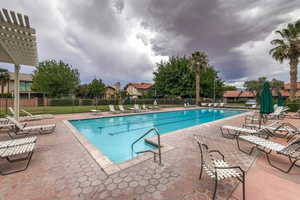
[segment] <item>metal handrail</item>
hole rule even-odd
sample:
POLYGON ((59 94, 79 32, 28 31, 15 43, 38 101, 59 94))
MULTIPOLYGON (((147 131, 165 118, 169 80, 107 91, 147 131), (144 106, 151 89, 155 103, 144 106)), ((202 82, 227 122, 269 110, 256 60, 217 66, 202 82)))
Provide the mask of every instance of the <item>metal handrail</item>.
MULTIPOLYGON (((158 150, 159 160, 159 164, 161 164, 161 150, 160 139, 160 135, 159 131, 155 128, 152 128, 149 130, 136 140, 131 144, 131 148, 132 156, 133 156, 134 149, 134 145, 140 140, 153 131, 154 131, 157 136, 158 142, 158 150)), ((155 156, 156 153, 157 152, 153 152, 155 156)))

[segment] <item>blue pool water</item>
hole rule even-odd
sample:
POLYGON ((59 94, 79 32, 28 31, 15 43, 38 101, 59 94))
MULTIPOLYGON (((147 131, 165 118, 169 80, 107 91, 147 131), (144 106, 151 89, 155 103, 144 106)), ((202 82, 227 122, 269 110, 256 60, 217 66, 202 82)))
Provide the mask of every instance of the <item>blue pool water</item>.
MULTIPOLYGON (((70 120, 71 124, 77 128, 80 133, 84 136, 113 162, 118 163, 125 161, 132 158, 131 145, 135 140, 141 136, 147 131, 152 128, 157 128, 161 134, 209 122, 239 114, 246 112, 239 110, 203 109, 196 109, 194 110, 188 110, 167 112, 143 114, 124 116, 109 117, 93 119, 75 120, 70 120)), ((150 145, 143 140, 141 140, 134 147, 135 152, 152 149, 156 147, 150 145)), ((147 136, 148 137, 152 137, 154 133, 147 136)))

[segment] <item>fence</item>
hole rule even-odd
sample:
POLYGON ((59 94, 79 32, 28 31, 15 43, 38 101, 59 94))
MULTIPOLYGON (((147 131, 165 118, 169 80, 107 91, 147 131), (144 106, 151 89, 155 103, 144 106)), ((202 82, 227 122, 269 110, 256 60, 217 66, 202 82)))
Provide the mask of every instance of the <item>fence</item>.
MULTIPOLYGON (((41 101, 40 104, 42 106, 87 106, 104 105, 108 105, 112 104, 113 105, 122 104, 126 105, 131 104, 153 104, 155 100, 155 99, 133 99, 129 101, 120 100, 114 99, 109 100, 103 99, 73 99, 70 98, 66 99, 44 99, 44 101, 41 101)), ((177 105, 182 104, 186 101, 182 99, 156 99, 157 105, 158 104, 162 104, 177 105)), ((191 104, 195 104, 195 99, 190 99, 187 101, 191 104)))
MULTIPOLYGON (((12 98, 0 98, 0 110, 1 114, 3 112, 7 113, 8 106, 9 107, 13 107, 14 105, 14 99, 12 98)), ((38 105, 38 98, 34 98, 26 99, 21 98, 20 101, 20 107, 37 107, 38 105)))

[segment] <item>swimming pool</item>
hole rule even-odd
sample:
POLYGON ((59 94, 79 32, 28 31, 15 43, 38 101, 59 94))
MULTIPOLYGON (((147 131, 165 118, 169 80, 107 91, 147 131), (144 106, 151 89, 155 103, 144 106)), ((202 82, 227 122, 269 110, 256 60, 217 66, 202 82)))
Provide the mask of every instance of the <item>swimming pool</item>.
MULTIPOLYGON (((120 163, 132 158, 131 145, 135 140, 141 136, 147 131, 152 128, 157 128, 161 134, 164 134, 173 131, 205 123, 232 116, 246 112, 242 110, 212 109, 194 109, 192 110, 186 110, 166 112, 151 113, 131 115, 98 118, 94 119, 70 120, 70 123, 86 138, 114 163, 120 163)), ((140 140, 135 146, 134 148, 136 152, 153 149, 156 148, 143 140, 140 140)), ((152 133, 146 137, 155 136, 152 133)), ((136 154, 132 155, 136 157, 136 154)))

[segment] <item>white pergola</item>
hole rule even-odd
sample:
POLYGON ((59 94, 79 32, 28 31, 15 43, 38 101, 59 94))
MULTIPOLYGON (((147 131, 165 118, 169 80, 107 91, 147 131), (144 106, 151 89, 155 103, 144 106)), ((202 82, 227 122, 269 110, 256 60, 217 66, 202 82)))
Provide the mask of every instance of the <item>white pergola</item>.
POLYGON ((2 9, 2 13, 0 9, 0 62, 11 63, 15 65, 15 71, 14 94, 14 100, 15 118, 19 121, 19 97, 20 99, 19 90, 19 77, 20 65, 36 66, 38 65, 37 52, 37 47, 35 31, 30 25, 28 16, 17 13, 17 14, 13 11, 8 12, 8 9, 2 9))

